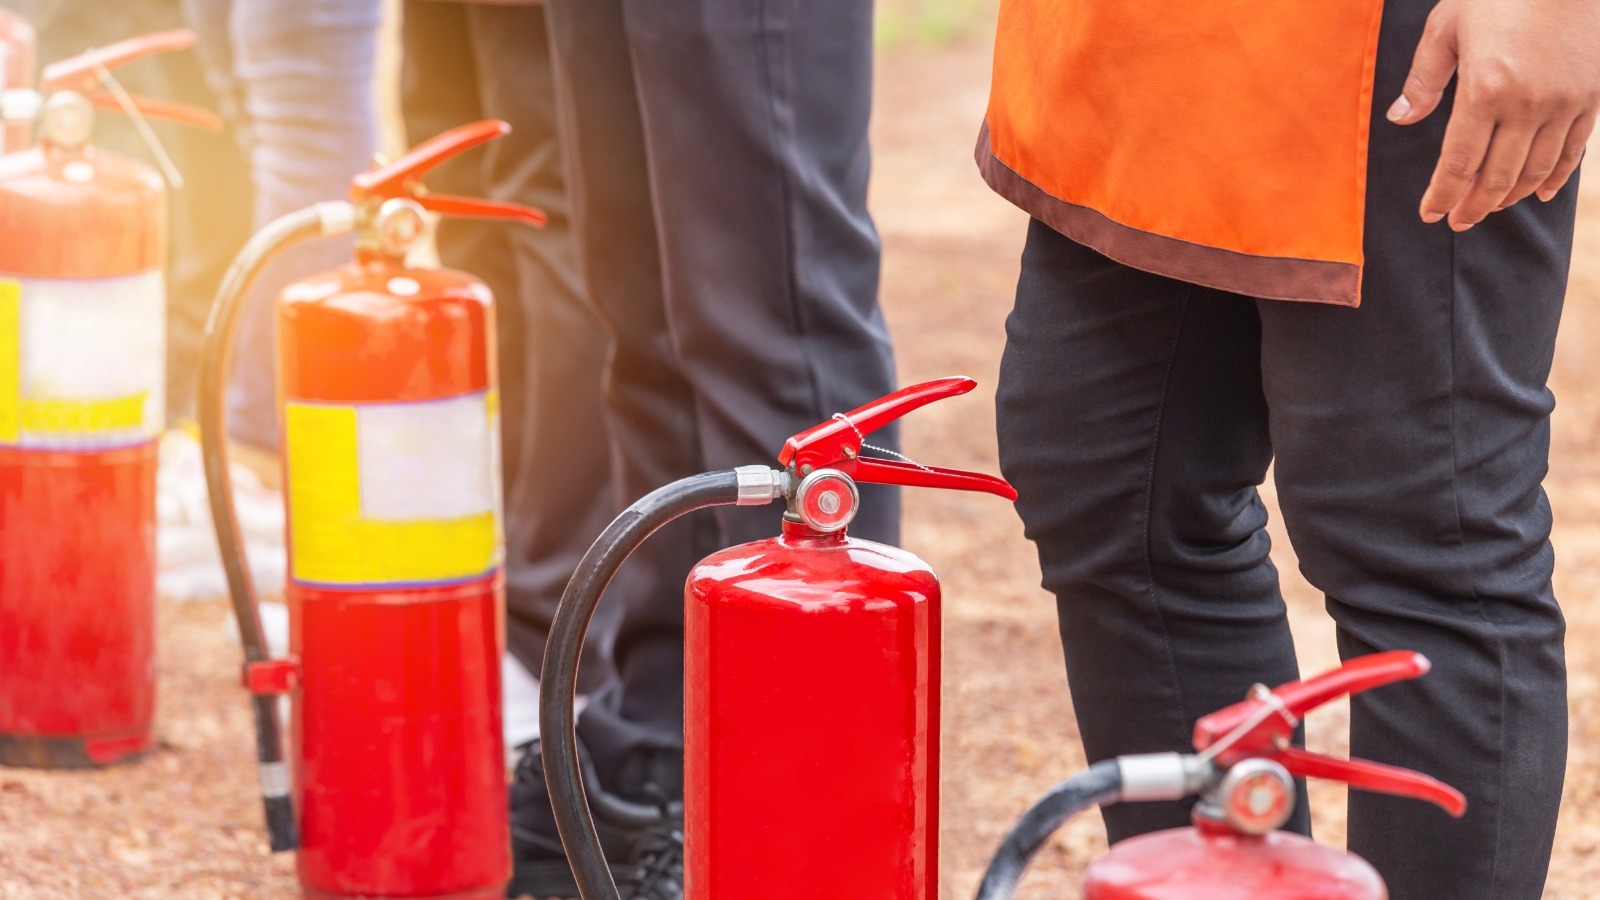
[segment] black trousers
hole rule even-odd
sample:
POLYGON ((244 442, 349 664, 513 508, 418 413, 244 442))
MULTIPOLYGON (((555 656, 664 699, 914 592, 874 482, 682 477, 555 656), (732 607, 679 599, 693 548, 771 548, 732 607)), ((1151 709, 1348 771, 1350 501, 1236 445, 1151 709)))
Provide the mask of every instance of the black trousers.
MULTIPOLYGON (((547 4, 556 54, 565 150, 581 270, 613 343, 605 375, 605 407, 616 496, 625 504, 668 482, 704 471, 774 461, 785 437, 892 390, 893 370, 888 333, 877 301, 879 242, 866 210, 873 4, 857 0, 552 0, 547 4)), ((721 546, 777 534, 779 509, 723 509, 661 530, 622 569, 596 621, 621 675, 593 697, 578 725, 604 782, 625 794, 651 779, 670 791, 681 748, 683 584, 691 565, 721 546), (655 751, 660 764, 641 763, 635 750, 655 751)), ((893 490, 867 490, 853 534, 890 543, 898 538, 898 498, 893 490)), ((893 430, 878 437, 894 447, 893 430)))
MULTIPOLYGON (((601 382, 610 340, 585 295, 577 264, 557 130, 556 96, 545 12, 541 6, 409 0, 403 10, 402 104, 409 143, 414 143, 455 126, 483 118, 504 118, 512 127, 511 133, 429 172, 428 183, 435 191, 524 203, 544 210, 550 219, 543 229, 490 221, 443 219, 436 237, 441 263, 476 274, 488 284, 496 299, 505 505, 507 648, 536 675, 541 664, 548 627, 565 586, 584 551, 619 509, 612 495, 601 382)), ((594 689, 605 671, 603 661, 591 653, 584 687, 594 689)))
MULTIPOLYGON (((1528 200, 1462 234, 1418 220, 1417 205, 1437 157, 1446 115, 1403 129, 1385 122, 1380 111, 1399 91, 1430 3, 1389 3, 1383 26, 1371 142, 1363 298, 1360 309, 1252 300, 1143 273, 1117 264, 1034 222, 1029 233, 1002 369, 998 413, 1002 468, 1021 495, 1017 507, 1039 552, 1045 588, 1055 593, 1072 697, 1089 757, 1188 748, 1195 718, 1242 698, 1251 683, 1293 680, 1298 674, 1257 489, 1273 462, 1282 513, 1306 578, 1324 593, 1344 657, 1402 648, 1424 652, 1435 666, 1423 679, 1372 691, 1353 701, 1352 754, 1429 773, 1463 790, 1470 804, 1461 821, 1420 802, 1351 792, 1349 846, 1378 867, 1396 900, 1538 898, 1545 878, 1562 787, 1567 735, 1562 616, 1552 595, 1551 512, 1543 490, 1553 398, 1546 387, 1570 257, 1576 185, 1546 204, 1528 200)), ((1116 807, 1105 812, 1111 839, 1186 823, 1185 810, 1170 804, 1116 807)))

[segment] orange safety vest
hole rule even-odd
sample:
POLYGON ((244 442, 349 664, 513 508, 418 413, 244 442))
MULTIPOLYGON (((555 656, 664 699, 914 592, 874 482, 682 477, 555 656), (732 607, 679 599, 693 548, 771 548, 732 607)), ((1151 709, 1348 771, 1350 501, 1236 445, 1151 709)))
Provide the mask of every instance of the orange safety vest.
POLYGON ((1263 298, 1359 305, 1368 135, 1382 0, 1002 0, 989 108, 977 148, 978 165, 993 190, 1067 236, 1129 266, 1206 286, 1263 298))

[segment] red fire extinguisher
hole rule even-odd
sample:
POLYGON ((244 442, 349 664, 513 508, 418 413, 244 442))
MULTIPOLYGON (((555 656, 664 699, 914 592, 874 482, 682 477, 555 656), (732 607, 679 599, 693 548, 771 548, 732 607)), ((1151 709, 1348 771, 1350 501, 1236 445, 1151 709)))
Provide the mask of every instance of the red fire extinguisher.
POLYGON ((0 156, 0 764, 71 768, 110 764, 148 748, 155 687, 155 497, 157 446, 165 410, 165 188, 160 175, 144 163, 90 146, 95 105, 215 127, 217 121, 203 110, 127 96, 109 80, 108 70, 144 56, 190 46, 194 34, 180 30, 136 38, 48 66, 41 77, 41 93, 7 91, 8 108, 23 97, 38 120, 38 146, 0 156))
POLYGON ((1429 801, 1458 817, 1466 810, 1462 794, 1426 775, 1372 762, 1326 757, 1289 744, 1305 713, 1340 696, 1425 674, 1430 663, 1417 652, 1393 651, 1355 659, 1323 675, 1270 690, 1258 685, 1246 700, 1200 719, 1194 731, 1195 754, 1168 753, 1127 756, 1101 762, 1054 789, 1025 813, 998 849, 980 886, 977 900, 1009 900, 1031 857, 1071 815, 1091 805, 1198 797, 1192 827, 1172 829, 1124 840, 1087 868, 1084 878, 1084 900, 1346 900, 1386 900, 1387 892, 1375 869, 1355 855, 1319 845, 1299 835, 1278 831, 1293 811, 1296 776, 1338 780, 1354 788, 1429 801))
MULTIPOLYGON (((36 33, 28 22, 15 13, 0 6, 0 99, 7 91, 33 88, 36 47, 36 33)), ((28 145, 29 124, 25 121, 4 122, 7 117, 0 116, 0 153, 22 150, 28 145)))
POLYGON ((722 550, 697 564, 686 583, 685 817, 686 881, 688 898, 845 898, 932 900, 937 897, 940 676, 940 586, 928 564, 903 550, 845 536, 859 505, 856 482, 981 491, 1015 499, 1015 491, 997 477, 862 456, 865 435, 925 404, 972 390, 972 379, 953 377, 914 385, 791 437, 778 458, 784 469, 751 466, 694 476, 656 490, 622 513, 597 540, 574 574, 553 621, 540 683, 544 762, 559 829, 585 900, 618 898, 583 797, 572 708, 582 635, 606 585, 626 556, 656 528, 697 508, 787 501, 780 537, 722 550))
POLYGON ((249 241, 225 279, 207 326, 199 388, 202 441, 213 516, 246 654, 245 683, 254 697, 262 787, 273 849, 299 848, 297 873, 309 897, 433 897, 472 900, 503 896, 510 870, 499 674, 503 643, 498 432, 493 301, 484 283, 465 273, 408 266, 405 253, 425 234, 424 211, 543 224, 543 213, 513 204, 424 193, 418 179, 431 167, 510 130, 502 121, 482 121, 451 130, 352 180, 349 201, 322 204, 278 219, 249 241), (288 513, 290 656, 269 660, 231 501, 223 389, 240 300, 267 259, 298 240, 351 232, 358 236, 355 262, 286 287, 277 302, 280 448, 288 513), (293 754, 285 754, 273 701, 285 693, 293 697, 293 754))

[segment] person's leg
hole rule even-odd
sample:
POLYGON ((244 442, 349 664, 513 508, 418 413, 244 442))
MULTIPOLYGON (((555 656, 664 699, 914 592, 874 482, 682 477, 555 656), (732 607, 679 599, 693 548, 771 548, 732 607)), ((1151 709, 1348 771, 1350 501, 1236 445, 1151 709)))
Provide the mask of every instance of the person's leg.
MULTIPOLYGON (((895 385, 889 335, 878 303, 879 241, 865 204, 870 162, 867 129, 872 97, 872 3, 859 0, 622 0, 641 107, 662 257, 668 334, 691 391, 699 470, 771 461, 787 436, 890 392, 895 385)), ((899 500, 896 490, 867 487, 852 535, 893 544, 899 539, 899 500)), ((728 510, 718 515, 730 543, 775 534, 778 521, 770 510, 728 510)), ((895 429, 875 435, 871 442, 894 449, 895 429)))
MULTIPOLYGON (((516 368, 502 363, 503 374, 520 378, 517 390, 503 392, 503 421, 507 423, 506 512, 508 647, 533 674, 539 672, 549 625, 565 586, 589 545, 618 511, 610 482, 609 448, 602 383, 610 338, 586 298, 576 259, 559 142, 555 92, 546 15, 542 6, 475 4, 466 8, 473 56, 491 77, 480 80, 480 103, 485 115, 509 121, 513 131, 488 146, 483 162, 484 184, 490 198, 540 207, 550 218, 543 229, 496 223, 514 279, 497 298, 508 328, 518 329, 501 344, 520 353, 516 368)), ((605 672, 604 659, 592 652, 585 662, 585 687, 593 687, 605 672)))
MULTIPOLYGON (((1039 554, 1045 588, 1055 594, 1071 692, 1085 750, 1091 762, 1130 752, 1189 751, 1196 718, 1242 699, 1253 683, 1275 684, 1297 678, 1296 661, 1264 529, 1267 513, 1256 491, 1272 459, 1258 365, 1259 327, 1253 302, 1124 267, 1034 221, 1031 226, 1002 364, 997 410, 1001 470, 1018 491, 1017 509, 1039 554)), ((1118 805, 1103 811, 1111 840, 1188 823, 1187 803, 1118 805)), ((1305 831, 1309 819, 1301 803, 1293 826, 1305 831)))
MULTIPOLYGON (((474 46, 469 20, 475 4, 429 0, 406 0, 402 10, 400 93, 406 145, 410 147, 454 127, 483 119, 480 62, 492 78, 502 69, 522 65, 522 53, 509 59, 482 58, 474 46)), ((498 221, 447 217, 436 221, 434 240, 441 265, 472 274, 485 282, 495 299, 503 499, 516 482, 525 423, 522 413, 527 401, 524 325, 519 298, 521 292, 508 231, 521 227, 498 221)), ((536 665, 530 666, 517 658, 516 648, 543 644, 543 631, 530 637, 518 610, 517 592, 507 587, 507 653, 502 660, 503 729, 509 754, 538 735, 536 665)), ((487 196, 487 150, 475 148, 428 171, 425 181, 431 192, 471 197, 487 196)), ((517 531, 530 513, 504 503, 504 526, 508 548, 505 565, 508 586, 518 579, 517 531)), ((534 65, 549 62, 537 47, 531 56, 534 65)))
MULTIPOLYGON (((497 67, 521 65, 521 60, 484 60, 476 53, 468 22, 476 3, 407 0, 402 7, 400 93, 406 146, 413 146, 446 130, 488 117, 482 106, 480 62, 497 67)), ((440 264, 475 275, 486 283, 496 300, 496 333, 498 350, 503 486, 514 485, 523 423, 520 414, 525 403, 523 325, 519 306, 516 268, 505 222, 448 217, 437 220, 434 237, 440 264)), ((444 162, 427 173, 425 183, 433 192, 465 196, 486 196, 487 149, 474 149, 444 162)), ((498 77, 497 68, 488 68, 489 77, 498 77)), ((536 50, 532 57, 536 66, 542 55, 536 50)))
POLYGON ((1439 897, 1517 900, 1541 896, 1562 787, 1566 742, 1564 623, 1551 591, 1550 509, 1540 484, 1546 469, 1552 401, 1547 385, 1570 254, 1576 185, 1550 203, 1524 202, 1461 234, 1419 221, 1416 205, 1437 157, 1446 117, 1402 129, 1383 121, 1385 100, 1398 94, 1428 11, 1426 3, 1398 3, 1386 9, 1373 114, 1363 301, 1358 310, 1262 302, 1264 385, 1270 408, 1280 503, 1304 573, 1327 597, 1345 657, 1394 648, 1421 651, 1433 661, 1432 671, 1419 680, 1362 694, 1352 705, 1352 754, 1420 770, 1463 790, 1470 805, 1461 821, 1416 801, 1351 792, 1348 845, 1378 866, 1396 900, 1439 897))
MULTIPOLYGON (((696 472, 770 460, 789 435, 887 392, 893 385, 887 334, 876 304, 877 240, 864 210, 871 61, 871 5, 835 3, 799 14, 790 0, 751 9, 713 3, 556 2, 550 5, 566 102, 566 134, 581 258, 593 298, 616 337, 606 386, 620 503, 696 472)), ((673 792, 681 737, 682 581, 693 563, 721 545, 777 533, 773 511, 724 511, 662 530, 625 566, 612 591, 623 607, 612 650, 621 680, 596 694, 579 724, 601 770, 625 794, 652 781, 673 792)), ((898 536, 898 503, 893 490, 867 491, 855 534, 892 543, 898 536)), ((893 446, 892 429, 878 440, 893 446)))
MULTIPOLYGON (((350 177, 368 167, 378 141, 373 88, 380 0, 234 0, 230 24, 234 65, 242 99, 240 132, 249 154, 255 191, 254 221, 257 229, 282 215, 320 201, 340 199, 347 195, 350 177)), ((236 439, 258 447, 275 448, 277 432, 273 359, 274 305, 278 292, 291 281, 350 261, 351 240, 311 242, 289 250, 266 268, 247 299, 238 337, 233 379, 229 391, 230 431, 236 439)))
MULTIPOLYGON (((665 484, 705 469, 694 424, 694 396, 672 343, 662 296, 661 258, 643 131, 621 0, 549 0, 548 6, 560 101, 560 128, 579 265, 594 305, 614 340, 603 383, 616 502, 626 504, 665 484)), ((670 742, 680 730, 682 687, 672 673, 683 648, 683 578, 693 564, 720 545, 714 517, 702 514, 656 532, 622 568, 590 626, 590 634, 620 666, 634 644, 651 644, 637 680, 665 691, 634 713, 661 717, 662 740, 670 742), (618 630, 626 628, 628 638, 618 647, 618 630)), ((615 706, 610 701, 586 708, 586 722, 615 706)))

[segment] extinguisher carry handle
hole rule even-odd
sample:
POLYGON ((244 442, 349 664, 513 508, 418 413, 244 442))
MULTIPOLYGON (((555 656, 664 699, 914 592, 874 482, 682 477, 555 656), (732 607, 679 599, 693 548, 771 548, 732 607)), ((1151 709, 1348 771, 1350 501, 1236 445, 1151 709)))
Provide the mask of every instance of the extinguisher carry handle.
POLYGON ((1390 651, 1354 659, 1337 668, 1310 679, 1288 683, 1270 691, 1260 688, 1248 699, 1203 717, 1197 721, 1193 734, 1193 746, 1200 751, 1210 751, 1221 763, 1228 764, 1248 756, 1258 756, 1285 745, 1302 718, 1310 711, 1345 694, 1353 695, 1377 687, 1422 676, 1430 669, 1430 663, 1423 655, 1410 651, 1390 651))
POLYGON ((1286 747, 1266 756, 1278 763, 1293 776, 1304 778, 1315 778, 1342 782, 1354 789, 1421 800, 1432 803, 1458 819, 1465 812, 1466 800, 1459 791, 1429 776, 1407 769, 1364 760, 1331 757, 1294 747, 1286 747))
POLYGON ((486 119, 458 126, 434 136, 414 146, 394 160, 377 166, 354 177, 351 183, 350 200, 355 201, 404 197, 411 197, 422 175, 433 168, 461 153, 509 133, 510 125, 502 120, 486 119))
MULTIPOLYGON (((100 89, 105 74, 111 70, 149 56, 192 48, 197 41, 196 33, 185 28, 141 35, 47 65, 41 75, 39 92, 44 95, 59 91, 72 90, 83 94, 92 105, 101 109, 126 112, 123 105, 113 93, 100 89)), ((128 95, 127 99, 138 113, 150 118, 158 118, 214 131, 221 130, 221 121, 216 115, 200 107, 171 101, 128 95)))
POLYGON ((194 46, 197 41, 196 33, 185 28, 147 34, 117 42, 105 47, 92 49, 76 56, 47 65, 40 75, 40 89, 45 93, 61 90, 88 91, 98 85, 101 73, 149 56, 188 49, 194 46))
POLYGON ((1016 500, 1016 492, 1006 481, 994 476, 891 460, 860 458, 866 436, 913 411, 936 401, 970 392, 977 382, 965 376, 950 376, 906 387, 806 430, 789 438, 778 456, 779 463, 804 473, 824 467, 839 470, 862 482, 985 492, 1016 500))
POLYGON ((355 203, 401 198, 414 200, 425 209, 445 216, 518 221, 535 226, 546 225, 547 217, 543 211, 516 203, 429 193, 422 187, 421 178, 427 171, 460 154, 510 132, 511 126, 502 120, 486 119, 452 128, 418 144, 393 161, 378 165, 352 178, 349 197, 355 203))

